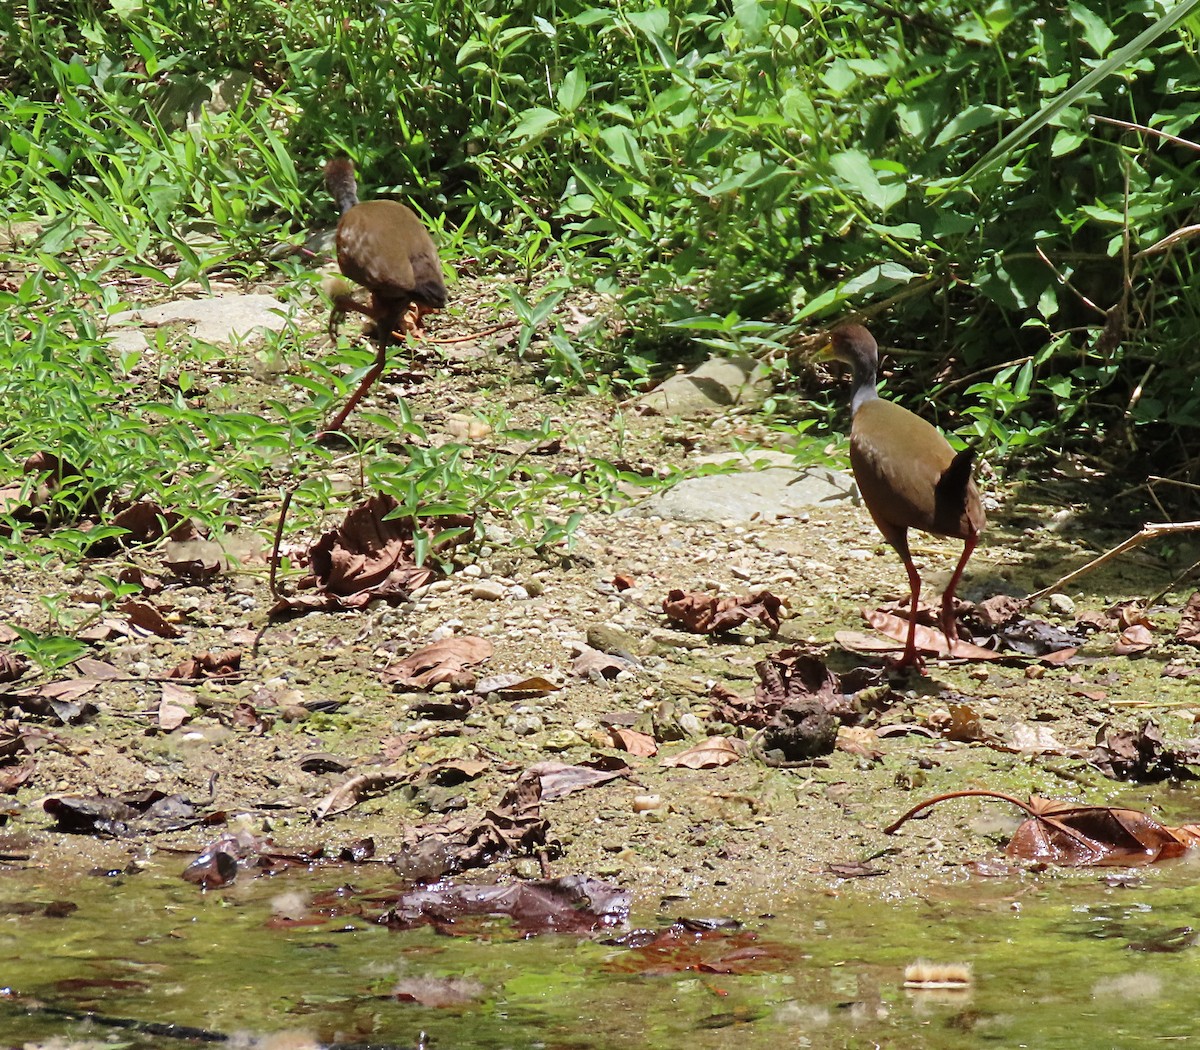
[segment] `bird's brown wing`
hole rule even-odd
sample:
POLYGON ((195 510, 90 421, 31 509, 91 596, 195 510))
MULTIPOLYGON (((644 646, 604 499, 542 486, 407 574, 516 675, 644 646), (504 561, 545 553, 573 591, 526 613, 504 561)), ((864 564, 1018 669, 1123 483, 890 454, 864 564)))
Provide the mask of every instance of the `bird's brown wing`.
POLYGON ((446 293, 436 249, 428 232, 415 214, 407 207, 395 201, 370 201, 359 204, 346 213, 338 227, 337 244, 339 266, 345 275, 385 298, 418 302, 424 306, 439 309, 445 305, 446 293))
POLYGON ((944 437, 931 424, 900 406, 880 398, 864 403, 854 417, 851 438, 851 460, 854 474, 865 504, 886 540, 895 544, 895 536, 910 528, 962 538, 967 534, 957 519, 965 516, 947 514, 944 505, 939 509, 938 484, 956 456, 944 437))

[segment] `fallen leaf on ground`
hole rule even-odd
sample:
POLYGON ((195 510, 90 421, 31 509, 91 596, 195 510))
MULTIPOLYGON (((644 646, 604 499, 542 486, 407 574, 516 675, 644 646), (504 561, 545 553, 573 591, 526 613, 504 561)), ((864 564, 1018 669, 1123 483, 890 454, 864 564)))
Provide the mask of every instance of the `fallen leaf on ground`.
POLYGON ((165 795, 160 791, 149 790, 115 797, 103 796, 52 796, 44 801, 43 807, 56 821, 56 830, 77 833, 123 837, 135 834, 150 834, 182 830, 219 816, 202 814, 193 803, 179 795, 165 795))
POLYGON ((614 746, 638 757, 651 757, 658 753, 658 744, 651 735, 628 728, 619 726, 607 726, 606 730, 613 742, 614 746))
POLYGON ((324 819, 347 811, 365 799, 383 794, 400 784, 408 782, 410 775, 385 771, 374 771, 354 776, 332 790, 314 809, 313 819, 318 822, 324 819))
POLYGON ((1118 656, 1129 656, 1139 654, 1151 648, 1154 643, 1152 633, 1149 627, 1141 623, 1135 623, 1123 630, 1114 644, 1114 654, 1118 656))
POLYGON ((635 930, 614 942, 628 951, 610 956, 603 966, 609 972, 655 976, 668 976, 689 971, 702 974, 749 975, 788 971, 796 965, 800 957, 797 949, 763 939, 757 933, 736 927, 712 927, 680 920, 662 931, 635 930))
POLYGON ((503 698, 518 698, 535 695, 547 695, 561 689, 561 685, 541 676, 512 673, 480 679, 475 685, 474 689, 477 694, 497 693, 503 698))
POLYGON ((26 673, 29 667, 29 662, 23 655, 16 653, 0 653, 0 683, 16 681, 26 673))
POLYGON ((149 601, 135 600, 131 599, 115 606, 115 609, 125 615, 130 624, 144 632, 165 638, 178 638, 181 633, 178 627, 166 620, 161 611, 149 601))
POLYGON ((572 674, 581 677, 612 679, 622 672, 628 670, 633 671, 638 669, 638 665, 633 661, 617 656, 608 654, 582 643, 577 643, 577 651, 571 667, 572 674))
POLYGON ((170 732, 184 724, 190 716, 188 709, 184 704, 191 704, 192 696, 185 688, 165 681, 162 685, 160 701, 156 717, 160 729, 166 732, 170 732))
POLYGON ((528 772, 536 773, 541 781, 541 797, 543 801, 551 801, 577 791, 597 786, 630 774, 631 770, 623 763, 607 768, 599 768, 585 764, 581 765, 571 765, 551 760, 539 762, 529 767, 528 772))
POLYGON ((430 881, 470 868, 487 866, 505 857, 535 854, 543 858, 557 854, 559 844, 549 841, 549 823, 541 817, 541 781, 538 774, 525 770, 509 790, 498 807, 483 814, 482 818, 455 817, 441 823, 415 826, 405 829, 402 844, 393 857, 392 866, 402 877, 420 881, 430 881))
POLYGON ((1156 724, 1151 720, 1146 720, 1136 731, 1117 730, 1105 724, 1097 732, 1096 745, 1088 758, 1089 763, 1109 778, 1147 783, 1153 783, 1172 778, 1193 776, 1187 765, 1200 763, 1200 740, 1189 740, 1190 748, 1176 749, 1168 748, 1156 724))
POLYGON ((1181 613, 1181 620, 1175 636, 1179 642, 1200 648, 1200 590, 1190 596, 1181 613))
POLYGON ((385 671, 382 676, 383 683, 409 688, 427 689, 445 681, 458 689, 472 689, 476 683, 475 675, 465 670, 468 666, 484 662, 493 655, 494 647, 488 640, 474 636, 463 635, 449 637, 424 647, 385 671))
POLYGON ((681 767, 695 770, 717 768, 736 762, 741 756, 737 748, 730 738, 720 737, 711 737, 687 749, 672 756, 666 756, 660 760, 660 765, 668 767, 681 767))
POLYGON ((236 649, 217 651, 205 651, 185 659, 167 672, 166 678, 185 679, 204 679, 218 677, 226 677, 240 674, 241 650, 236 649))
MULTIPOLYGON (((940 658, 951 658, 973 661, 992 661, 1006 658, 1005 654, 979 646, 960 638, 955 644, 952 654, 947 638, 941 631, 918 624, 914 636, 914 644, 919 651, 932 654, 940 658)), ((909 629, 909 620, 880 610, 863 610, 862 615, 873 628, 888 638, 902 643, 906 641, 909 629)))
POLYGON ((1032 796, 1028 803, 1007 794, 982 790, 965 790, 932 797, 915 806, 883 831, 892 835, 908 820, 926 808, 945 800, 966 797, 992 798, 1013 804, 1027 813, 1028 817, 1016 830, 1004 852, 1011 858, 1063 866, 1139 866, 1177 857, 1200 844, 1200 825, 1169 827, 1138 811, 1113 807, 1080 805, 1032 796))
POLYGON ((423 924, 432 925, 443 933, 481 936, 478 926, 462 924, 462 918, 472 916, 506 916, 526 935, 549 933, 587 934, 603 928, 619 925, 627 920, 630 900, 628 890, 585 876, 567 876, 560 879, 499 884, 460 884, 446 882, 405 892, 377 921, 391 928, 406 929, 423 924))
POLYGON ((1016 621, 1024 611, 1025 603, 1021 600, 1008 595, 995 595, 975 604, 969 612, 986 627, 993 628, 1016 621))
POLYGON ((772 637, 779 633, 781 600, 766 590, 750 596, 720 598, 708 592, 685 592, 675 588, 662 603, 664 612, 670 621, 694 633, 718 634, 728 632, 749 621, 756 621, 766 627, 772 637))
POLYGON ((125 542, 148 543, 159 539, 180 521, 179 513, 165 511, 158 503, 147 500, 141 500, 123 508, 110 519, 109 524, 125 529, 127 533, 124 538, 125 542))
POLYGON ((1036 725, 1025 723, 1016 723, 1010 728, 1008 741, 1003 745, 992 744, 1000 750, 1010 750, 1016 753, 1029 754, 1074 755, 1079 754, 1079 749, 1067 747, 1058 742, 1050 728, 1044 725, 1036 725))
POLYGON ((333 610, 359 608, 378 598, 395 604, 407 600, 412 590, 433 580, 435 572, 431 562, 418 566, 415 559, 414 526, 426 532, 431 552, 441 551, 456 542, 475 523, 471 515, 449 515, 425 519, 415 526, 411 518, 388 518, 398 506, 395 498, 377 494, 350 510, 339 527, 326 533, 307 552, 311 576, 299 585, 315 588, 315 593, 280 597, 270 614, 317 609, 333 610))
POLYGON ((988 735, 984 729, 980 715, 974 707, 965 703, 949 703, 944 707, 936 709, 926 719, 928 726, 946 739, 959 742, 979 742, 987 739, 988 735))
POLYGON ((90 702, 79 702, 79 698, 100 686, 100 678, 82 677, 57 681, 23 688, 0 694, 0 708, 18 704, 25 710, 38 715, 55 717, 63 724, 76 723, 95 713, 96 709, 90 702))

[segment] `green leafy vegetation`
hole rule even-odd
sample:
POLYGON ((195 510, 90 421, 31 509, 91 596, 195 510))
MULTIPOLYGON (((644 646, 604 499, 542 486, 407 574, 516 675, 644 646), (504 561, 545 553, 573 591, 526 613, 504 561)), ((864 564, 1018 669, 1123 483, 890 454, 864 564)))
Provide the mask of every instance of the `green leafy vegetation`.
MULTIPOLYGON (((1048 449, 1118 447, 1131 466, 1183 478, 1194 471, 1200 400, 1193 341, 1200 304, 1189 245, 1195 225, 1199 0, 1170 5, 1074 0, 1051 16, 1037 3, 1001 0, 983 7, 947 0, 909 10, 877 4, 729 0, 597 5, 573 0, 292 3, 59 0, 0 9, 0 197, 8 222, 0 282, 0 480, 21 484, 4 511, 6 543, 40 559, 82 553, 108 533, 71 531, 83 509, 143 497, 219 530, 236 527, 284 476, 316 474, 331 458, 311 440, 322 414, 351 388, 337 366, 369 358, 344 342, 321 363, 295 327, 266 350, 283 358, 290 392, 250 411, 226 388, 200 393, 226 352, 164 331, 150 351, 113 351, 104 336, 111 315, 190 283, 272 280, 284 298, 307 298, 312 281, 302 248, 307 228, 333 218, 318 182, 323 158, 347 151, 372 189, 402 192, 424 209, 446 255, 462 274, 499 274, 509 287, 496 298, 518 322, 518 354, 537 352, 548 387, 624 392, 660 375, 678 359, 714 350, 785 362, 794 339, 857 311, 902 355, 892 396, 930 396, 943 424, 982 446, 999 468, 1048 449), (563 324, 563 297, 582 289, 605 305, 584 327, 563 324), (50 486, 28 459, 48 451, 75 470, 50 486), (40 488, 51 534, 12 514, 40 488)), ((561 538, 574 509, 617 492, 623 467, 597 463, 574 478, 536 471, 516 453, 475 455, 461 445, 436 445, 401 409, 384 430, 388 452, 366 465, 364 482, 392 493, 405 508, 489 508, 517 522, 535 544, 561 538)), ((830 408, 778 395, 767 404, 768 424, 819 452, 810 420, 831 418, 830 408)))

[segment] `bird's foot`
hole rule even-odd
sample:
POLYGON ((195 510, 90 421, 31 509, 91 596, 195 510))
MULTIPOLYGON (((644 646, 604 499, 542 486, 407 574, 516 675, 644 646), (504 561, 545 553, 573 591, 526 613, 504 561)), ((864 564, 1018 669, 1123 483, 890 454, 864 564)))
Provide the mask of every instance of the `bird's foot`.
POLYGON ((914 649, 906 652, 899 657, 887 657, 884 661, 885 670, 906 674, 911 670, 923 676, 926 672, 925 660, 922 655, 914 649))

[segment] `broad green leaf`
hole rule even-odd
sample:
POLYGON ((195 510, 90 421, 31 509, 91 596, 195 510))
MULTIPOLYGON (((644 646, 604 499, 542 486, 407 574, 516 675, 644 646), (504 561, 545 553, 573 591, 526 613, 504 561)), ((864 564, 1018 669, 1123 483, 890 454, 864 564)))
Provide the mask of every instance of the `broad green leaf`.
POLYGON ((561 119, 561 115, 555 111, 544 107, 534 107, 521 114, 512 133, 514 138, 528 140, 539 138, 543 135, 561 119))
POLYGON ((642 174, 646 172, 645 162, 637 142, 631 131, 626 127, 618 125, 603 129, 600 133, 600 137, 608 147, 613 160, 620 167, 634 170, 642 174))
POLYGON ((1115 35, 1106 23, 1104 19, 1081 3, 1073 2, 1068 5, 1072 19, 1083 28, 1083 38, 1097 56, 1103 58, 1115 39, 1115 35))
POLYGON ((904 182, 892 183, 886 186, 880 183, 878 176, 867 155, 859 150, 849 150, 831 157, 831 165, 836 173, 867 202, 884 211, 903 198, 906 192, 904 182))
POLYGON ((587 93, 588 87, 587 80, 580 67, 575 67, 564 76, 556 94, 557 101, 562 110, 569 113, 578 108, 587 93))

